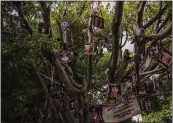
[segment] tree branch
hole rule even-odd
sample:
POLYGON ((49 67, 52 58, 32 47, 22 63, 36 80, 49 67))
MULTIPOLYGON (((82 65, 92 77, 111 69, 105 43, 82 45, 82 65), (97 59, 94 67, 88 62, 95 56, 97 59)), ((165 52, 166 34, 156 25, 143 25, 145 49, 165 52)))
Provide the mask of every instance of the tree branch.
POLYGON ((50 30, 49 35, 49 37, 52 37, 52 31, 50 19, 50 14, 51 8, 49 5, 48 7, 45 1, 40 1, 41 8, 43 13, 42 12, 43 18, 43 20, 45 24, 49 26, 50 30))
POLYGON ((78 16, 72 21, 71 25, 73 25, 79 18, 82 14, 83 10, 84 10, 85 6, 86 3, 84 2, 83 6, 78 16))
POLYGON ((159 33, 160 31, 165 25, 169 20, 170 18, 171 20, 171 15, 169 14, 166 18, 161 24, 162 25, 158 26, 157 30, 156 28, 156 33, 159 33))
MULTIPOLYGON (((156 31, 159 25, 161 20, 161 16, 160 16, 157 21, 156 26, 156 31)), ((159 13, 161 11, 162 7, 162 1, 160 1, 159 4, 159 13)), ((157 30, 156 33, 158 33, 157 30)))
POLYGON ((161 69, 156 69, 154 70, 141 73, 138 75, 143 76, 149 74, 154 74, 159 72, 163 72, 162 71, 166 69, 164 68, 159 68, 161 69))
POLYGON ((22 10, 22 5, 21 1, 15 1, 14 3, 16 6, 18 10, 18 13, 21 18, 21 21, 20 21, 22 24, 22 20, 25 26, 24 27, 27 31, 28 29, 28 31, 30 34, 31 36, 33 32, 33 30, 31 26, 24 16, 24 14, 22 10))
POLYGON ((157 40, 161 40, 168 36, 170 33, 171 35, 172 27, 172 23, 170 23, 168 27, 164 30, 161 32, 157 34, 155 35, 157 36, 152 35, 143 37, 147 40, 151 40, 153 39, 157 40))
POLYGON ((163 15, 169 4, 167 4, 161 9, 162 10, 158 12, 158 14, 149 21, 147 21, 149 22, 144 25, 144 29, 145 29, 152 25, 159 17, 163 15))
POLYGON ((119 47, 119 28, 121 23, 123 11, 123 2, 121 1, 117 1, 119 2, 116 2, 115 14, 114 14, 112 26, 112 30, 113 34, 112 39, 112 58, 111 63, 109 68, 108 77, 110 83, 113 83, 114 81, 114 74, 117 66, 119 47))
POLYGON ((140 28, 143 24, 143 13, 146 2, 147 1, 142 1, 140 4, 139 8, 137 12, 137 23, 140 28))

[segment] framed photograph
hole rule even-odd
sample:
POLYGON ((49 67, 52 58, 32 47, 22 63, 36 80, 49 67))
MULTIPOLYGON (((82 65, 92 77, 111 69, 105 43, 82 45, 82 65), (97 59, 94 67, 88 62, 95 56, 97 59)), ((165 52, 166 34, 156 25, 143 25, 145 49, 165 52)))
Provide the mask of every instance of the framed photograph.
POLYGON ((79 107, 78 100, 77 98, 70 98, 70 111, 74 111, 78 110, 79 107))
POLYGON ((159 49, 157 44, 153 44, 150 49, 150 56, 153 57, 160 55, 159 54, 159 49))
POLYGON ((160 54, 160 59, 167 67, 171 67, 172 65, 172 56, 167 53, 168 52, 162 51, 161 56, 160 54))
POLYGON ((121 96, 121 85, 120 84, 116 85, 115 84, 111 84, 108 86, 108 90, 107 101, 109 104, 115 104, 117 100, 118 97, 121 96))
POLYGON ((43 34, 49 34, 50 28, 50 26, 49 25, 42 22, 40 22, 38 28, 38 33, 43 34))
POLYGON ((147 100, 144 101, 145 111, 147 112, 151 112, 152 110, 152 108, 151 101, 147 100))
POLYGON ((100 105, 93 105, 89 107, 90 115, 90 117, 92 121, 92 123, 104 123, 102 116, 102 106, 100 105))
POLYGON ((96 15, 92 15, 92 25, 101 29, 105 28, 104 27, 104 19, 103 18, 96 15))

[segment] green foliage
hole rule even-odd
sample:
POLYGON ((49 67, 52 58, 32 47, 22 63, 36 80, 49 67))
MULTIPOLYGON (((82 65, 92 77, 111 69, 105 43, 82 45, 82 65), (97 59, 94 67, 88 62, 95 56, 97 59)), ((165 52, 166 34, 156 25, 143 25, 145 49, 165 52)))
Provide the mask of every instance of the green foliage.
POLYGON ((168 117, 166 118, 172 119, 172 96, 170 96, 166 98, 160 107, 160 111, 156 111, 148 114, 144 113, 142 115, 143 122, 149 122, 153 123, 155 122, 164 123, 163 118, 164 117, 168 117))

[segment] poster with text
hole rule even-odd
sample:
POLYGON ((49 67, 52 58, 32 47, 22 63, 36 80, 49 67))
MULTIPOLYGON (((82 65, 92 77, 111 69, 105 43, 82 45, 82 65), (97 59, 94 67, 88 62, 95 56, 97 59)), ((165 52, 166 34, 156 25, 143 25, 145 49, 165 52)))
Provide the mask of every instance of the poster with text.
POLYGON ((128 101, 125 103, 121 103, 113 105, 102 106, 102 116, 104 120, 105 123, 119 123, 119 122, 130 118, 141 113, 140 107, 138 102, 134 94, 131 93, 131 95, 128 95, 128 101))

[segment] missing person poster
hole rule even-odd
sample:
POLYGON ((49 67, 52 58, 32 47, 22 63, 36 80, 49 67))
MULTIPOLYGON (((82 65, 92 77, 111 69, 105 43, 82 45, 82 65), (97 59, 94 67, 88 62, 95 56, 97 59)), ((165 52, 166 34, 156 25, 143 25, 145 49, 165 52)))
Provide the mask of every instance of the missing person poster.
POLYGON ((92 123, 104 123, 103 119, 102 118, 102 106, 100 105, 93 105, 89 107, 91 120, 92 120, 92 123))
POLYGON ((130 118, 141 113, 140 107, 136 97, 132 91, 132 85, 131 87, 130 83, 125 83, 124 87, 121 89, 122 95, 123 98, 123 95, 126 95, 127 97, 126 101, 124 102, 119 103, 112 105, 110 105, 102 106, 102 116, 104 120, 105 123, 119 123, 119 122, 130 118), (125 94, 123 94, 124 92, 125 94))

